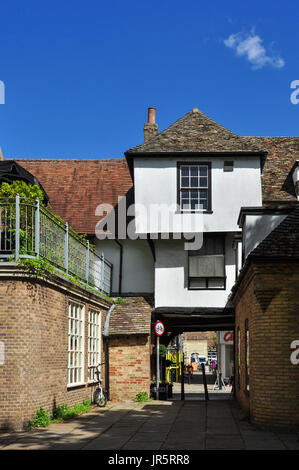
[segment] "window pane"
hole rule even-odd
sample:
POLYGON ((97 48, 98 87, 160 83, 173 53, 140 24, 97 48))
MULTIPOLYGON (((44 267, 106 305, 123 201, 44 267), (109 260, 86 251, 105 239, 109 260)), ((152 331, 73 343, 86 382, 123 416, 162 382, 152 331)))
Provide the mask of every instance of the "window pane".
POLYGON ((182 187, 189 187, 189 178, 187 177, 182 177, 181 186, 182 187))
POLYGON ((198 278, 190 278, 189 285, 190 288, 206 288, 206 279, 198 278))
POLYGON ((204 199, 200 199, 200 204, 202 205, 202 209, 205 210, 209 209, 208 208, 207 205, 207 201, 206 199, 202 200, 204 199))
POLYGON ((198 172, 199 168, 197 167, 191 167, 191 176, 197 176, 198 174, 198 172))
POLYGON ((191 177, 191 187, 198 187, 198 178, 196 177, 191 177))
POLYGON ((182 200, 182 203, 181 208, 185 210, 191 209, 190 208, 189 200, 184 200, 186 199, 182 200))
POLYGON ((200 187, 207 187, 208 185, 208 181, 207 177, 200 177, 200 187))
POLYGON ((207 176, 208 172, 208 170, 207 166, 201 166, 200 169, 200 176, 207 176))
POLYGON ((199 195, 199 191, 195 190, 197 191, 192 190, 190 193, 191 193, 191 199, 198 199, 199 195))
POLYGON ((189 167, 183 166, 181 168, 181 175, 184 176, 188 176, 189 174, 189 167))
POLYGON ((198 210, 199 208, 199 200, 197 199, 192 199, 191 202, 191 209, 194 210, 198 210))
POLYGON ((210 278, 209 277, 208 283, 208 287, 211 288, 224 288, 224 279, 210 278))

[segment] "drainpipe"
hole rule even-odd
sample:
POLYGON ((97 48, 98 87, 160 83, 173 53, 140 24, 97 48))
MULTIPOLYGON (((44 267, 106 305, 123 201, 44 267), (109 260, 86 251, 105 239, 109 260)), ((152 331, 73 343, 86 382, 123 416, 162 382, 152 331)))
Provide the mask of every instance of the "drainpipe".
POLYGON ((106 345, 105 352, 105 360, 106 364, 105 373, 105 382, 107 395, 107 399, 110 400, 110 386, 109 365, 109 326, 111 314, 117 305, 113 304, 112 304, 107 313, 103 330, 103 337, 106 345))
POLYGON ((119 269, 119 294, 121 294, 122 288, 122 280, 123 262, 123 246, 118 240, 114 240, 119 247, 120 248, 120 252, 119 269))

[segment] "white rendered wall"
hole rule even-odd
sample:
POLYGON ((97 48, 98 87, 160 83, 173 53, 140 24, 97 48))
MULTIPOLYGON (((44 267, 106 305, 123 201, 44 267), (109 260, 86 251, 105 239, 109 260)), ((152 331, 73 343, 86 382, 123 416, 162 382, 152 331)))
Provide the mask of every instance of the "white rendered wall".
POLYGON ((233 234, 228 234, 226 238, 226 251, 225 255, 226 273, 226 290, 188 290, 188 252, 184 250, 183 241, 179 240, 160 240, 155 242, 156 253, 155 286, 155 307, 217 307, 222 308, 226 305, 228 296, 235 281, 235 254, 232 246, 233 234))
MULTIPOLYGON (((170 206, 177 204, 177 163, 182 161, 199 163, 204 162, 211 162, 211 206, 213 214, 203 214, 203 232, 216 232, 221 231, 225 232, 238 231, 237 221, 241 206, 262 206, 260 168, 260 159, 256 157, 232 157, 226 156, 225 160, 234 160, 234 170, 230 172, 223 172, 224 157, 204 157, 198 158, 194 157, 166 158, 155 157, 147 158, 134 158, 134 178, 135 204, 141 204, 148 208, 151 204, 166 204, 170 206)), ((136 220, 137 233, 157 233, 156 219, 148 226, 145 216, 141 214, 136 220)), ((171 232, 166 220, 160 232, 171 232)), ((199 214, 193 216, 195 220, 200 218, 199 214)), ((176 219, 183 217, 173 213, 176 219)))
MULTIPOLYGON (((125 294, 154 293, 154 260, 147 241, 145 240, 119 240, 123 247, 122 285, 122 293, 125 294)), ((119 289, 119 272, 120 248, 114 240, 105 239, 107 240, 97 240, 96 245, 96 251, 99 253, 104 252, 105 257, 113 264, 113 277, 112 292, 116 293, 119 289)))
POLYGON ((272 215, 265 214, 261 215, 246 215, 245 221, 243 227, 244 233, 245 259, 251 251, 268 235, 283 221, 286 215, 272 215))

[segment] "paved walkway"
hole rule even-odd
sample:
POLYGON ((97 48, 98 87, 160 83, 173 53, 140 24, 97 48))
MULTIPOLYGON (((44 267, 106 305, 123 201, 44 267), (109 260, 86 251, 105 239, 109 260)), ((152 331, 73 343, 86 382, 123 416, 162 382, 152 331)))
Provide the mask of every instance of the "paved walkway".
POLYGON ((242 420, 240 412, 233 400, 211 399, 207 404, 202 400, 192 400, 154 401, 144 404, 131 403, 111 406, 104 409, 95 409, 88 413, 65 423, 53 424, 47 428, 12 434, 0 434, 0 450, 30 449, 93 450, 149 450, 168 449, 172 450, 215 449, 299 449, 298 435, 281 433, 265 432, 256 429, 246 421, 242 420))

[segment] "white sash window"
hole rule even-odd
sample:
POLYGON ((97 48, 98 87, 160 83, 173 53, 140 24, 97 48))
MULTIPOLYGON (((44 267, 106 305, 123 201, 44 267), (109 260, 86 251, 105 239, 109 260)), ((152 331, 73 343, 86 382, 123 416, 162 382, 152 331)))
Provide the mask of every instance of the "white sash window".
POLYGON ((84 306, 76 302, 69 301, 68 309, 68 386, 72 386, 79 385, 84 383, 84 306))

